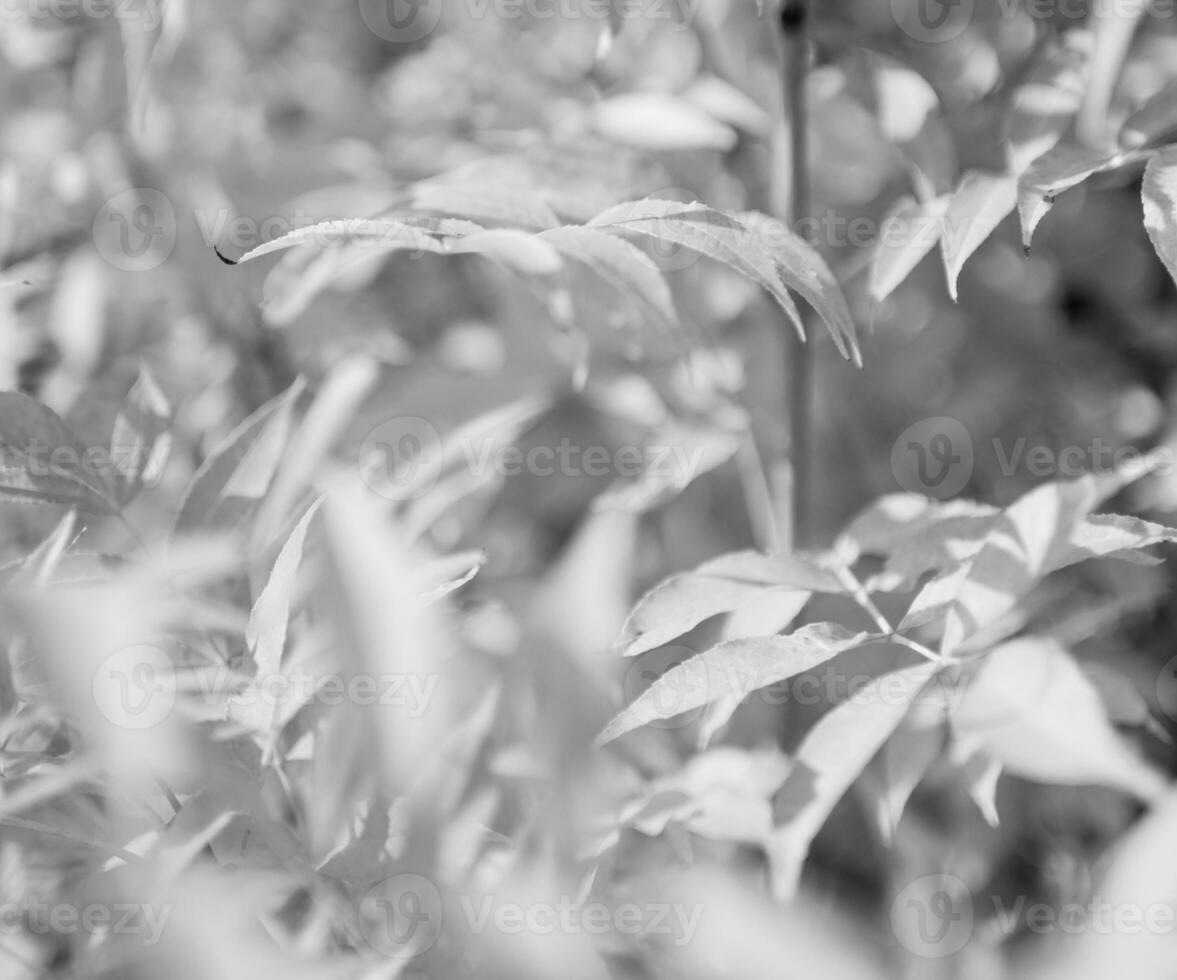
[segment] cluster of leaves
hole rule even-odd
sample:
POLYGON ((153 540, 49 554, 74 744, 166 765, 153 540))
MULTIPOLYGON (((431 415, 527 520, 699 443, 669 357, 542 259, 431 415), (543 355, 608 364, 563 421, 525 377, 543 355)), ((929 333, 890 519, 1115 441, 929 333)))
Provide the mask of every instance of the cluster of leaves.
POLYGON ((1117 733, 1099 693, 1057 636, 1036 630, 1020 605, 1047 576, 1091 558, 1149 561, 1139 550, 1177 540, 1177 531, 1135 518, 1092 514, 1106 499, 1157 464, 1146 460, 1117 473, 1041 486, 1003 510, 963 501, 945 504, 912 495, 886 496, 853 521, 828 552, 772 557, 746 552, 727 555, 660 584, 639 602, 618 645, 626 656, 639 656, 691 631, 710 616, 729 615, 722 642, 666 671, 606 727, 600 738, 609 742, 641 727, 708 706, 699 733, 704 744, 726 725, 748 695, 829 662, 855 648, 896 643, 916 662, 897 671, 890 659, 879 656, 871 684, 827 713, 812 727, 776 780, 760 786, 773 815, 750 838, 741 822, 737 839, 763 846, 771 858, 777 895, 794 895, 810 844, 836 803, 877 754, 887 774, 877 805, 886 834, 897 824, 910 794, 942 752, 965 773, 965 783, 989 821, 998 821, 994 792, 1001 771, 1046 783, 1110 786, 1152 802, 1164 792, 1168 781, 1117 733), (811 624, 785 632, 816 594, 844 596, 868 616, 873 628, 859 632, 832 621, 811 624), (889 623, 872 598, 878 593, 913 593, 899 625, 889 623), (883 561, 879 573, 860 583, 853 567, 868 558, 883 561))

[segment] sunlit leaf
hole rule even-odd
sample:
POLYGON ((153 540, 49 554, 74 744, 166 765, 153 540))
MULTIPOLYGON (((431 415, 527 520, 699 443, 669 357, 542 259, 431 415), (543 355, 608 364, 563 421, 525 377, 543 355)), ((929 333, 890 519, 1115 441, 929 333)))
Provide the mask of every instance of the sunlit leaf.
POLYGON ((877 303, 887 298, 937 245, 943 232, 943 221, 950 199, 944 196, 922 203, 907 195, 895 203, 883 220, 879 233, 879 240, 872 259, 870 274, 870 298, 877 303))
POLYGON ((799 591, 840 593, 845 589, 835 574, 803 556, 791 555, 772 557, 753 552, 741 552, 715 559, 690 572, 672 577, 653 589, 641 599, 628 619, 616 646, 628 657, 654 649, 689 631, 710 617, 736 610, 748 602, 758 601, 765 593, 782 587, 799 591))
POLYGON ((1112 155, 1069 143, 1060 143, 1034 162, 1021 176, 1018 183, 1018 206, 1021 223, 1024 250, 1029 251, 1036 228, 1060 194, 1097 174, 1119 168, 1144 158, 1142 154, 1122 153, 1112 155))
POLYGON ((964 749, 982 748, 1012 774, 1042 782, 1069 784, 1099 784, 1118 788, 1148 800, 1156 797, 1165 787, 1165 779, 1128 746, 1112 726, 1098 693, 1062 645, 1047 637, 1027 637, 1008 642, 989 653, 965 693, 951 720, 954 733, 964 749))
POLYGON ((1142 191, 1145 227, 1156 251, 1172 276, 1177 280, 1177 147, 1168 147, 1158 152, 1151 160, 1146 167, 1142 191))
POLYGON ((1017 201, 1017 179, 1011 176, 970 170, 964 177, 952 197, 944 217, 941 245, 950 294, 955 301, 958 297, 957 283, 964 264, 1015 208, 1017 201))
POLYGON ((878 677, 859 691, 857 695, 833 708, 809 731, 793 758, 793 767, 774 803, 776 825, 768 845, 773 891, 779 900, 787 900, 795 895, 804 861, 813 840, 840 799, 903 720, 911 705, 939 669, 935 663, 922 664, 878 677))
POLYGON ((853 632, 834 624, 824 623, 805 627, 787 636, 728 641, 687 660, 667 671, 605 727, 599 738, 599 742, 608 742, 654 721, 667 719, 703 706, 717 699, 732 696, 743 697, 757 690, 799 674, 831 659, 839 653, 868 642, 870 634, 853 632))

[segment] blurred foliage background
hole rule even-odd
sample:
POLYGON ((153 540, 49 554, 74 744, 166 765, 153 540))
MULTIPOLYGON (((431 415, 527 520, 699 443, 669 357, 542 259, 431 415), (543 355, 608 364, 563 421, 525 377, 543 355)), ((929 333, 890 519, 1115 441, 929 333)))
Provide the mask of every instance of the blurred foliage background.
MULTIPOLYGON (((117 16, 65 16, 32 0, 0 22, 0 389, 28 393, 67 419, 85 442, 103 444, 143 364, 174 407, 172 455, 159 481, 127 511, 138 537, 164 536, 199 465, 247 416, 304 378, 307 404, 342 366, 375 363, 379 380, 338 436, 330 465, 353 466, 365 435, 387 419, 424 418, 442 434, 533 395, 541 406, 518 425, 521 446, 625 446, 687 427, 718 462, 684 490, 618 508, 613 480, 583 476, 512 475, 440 509, 427 538, 438 553, 485 549, 486 567, 459 595, 455 642, 476 653, 458 717, 471 713, 477 687, 498 676, 525 707, 496 716, 497 757, 477 763, 508 786, 473 823, 539 851, 562 848, 561 833, 630 797, 640 780, 674 772, 692 749, 681 730, 641 746, 624 776, 580 759, 577 738, 635 692, 605 655, 634 597, 662 577, 726 551, 758 545, 756 456, 783 447, 782 322, 759 290, 717 263, 658 253, 690 341, 644 331, 633 310, 597 280, 575 283, 576 334, 525 281, 477 257, 396 253, 353 263, 320 288, 298 292, 314 266, 225 263, 301 222, 375 216, 445 173, 497 202, 527 199, 578 223, 621 201, 660 196, 738 211, 767 207, 787 181, 778 42, 772 18, 749 0, 659 4, 660 16, 632 16, 614 37, 597 3, 518 6, 447 2, 435 30, 408 44, 372 29, 379 3, 272 0, 126 0, 117 16), (109 261, 97 222, 110 201, 137 187, 159 190, 174 209, 163 259, 144 272, 109 261), (554 782, 536 791, 533 769, 554 782)), ((1089 42, 1083 5, 977 4, 966 30, 940 44, 917 40, 902 28, 920 1, 826 0, 814 7, 810 110, 815 243, 841 281, 862 334, 864 371, 843 361, 818 325, 810 330, 817 361, 815 542, 825 544, 871 499, 903 489, 891 452, 903 430, 928 417, 960 419, 972 437, 976 464, 961 495, 1004 506, 1040 480, 1024 466, 1002 469, 1013 446, 1177 448, 1177 291, 1141 226, 1140 167, 1115 171, 1059 197, 1028 258, 1009 218, 965 266, 954 303, 935 256, 879 304, 868 289, 875 235, 849 242, 849 221, 876 229, 896 199, 917 185, 946 194, 967 168, 1002 169, 1013 97, 1053 51, 1089 42)), ((994 892, 1065 904, 1086 892, 1106 849, 1137 817, 1136 805, 1107 790, 1000 784, 1001 827, 990 828, 950 771, 931 771, 890 848, 852 793, 819 837, 805 880, 813 902, 786 917, 762 903, 762 863, 751 849, 661 836, 617 843, 617 880, 661 880, 707 856, 720 858, 726 878, 711 891, 733 931, 687 964, 621 951, 608 962, 620 976, 801 973, 999 976, 1038 960, 1042 938, 1017 936, 946 964, 914 961, 889 932, 886 909, 903 882, 949 867, 994 892)), ((1077 571, 1039 600, 1038 612, 1067 629, 1092 677, 1114 662, 1130 683, 1100 686, 1127 729, 1148 723, 1147 754, 1172 772, 1176 698, 1164 678, 1177 620, 1167 568, 1120 564, 1077 571)), ((281 969, 319 976, 395 970, 332 954, 348 945, 310 910, 314 888, 284 890, 259 873, 231 887, 210 872, 184 884, 202 911, 156 966, 198 977, 281 969), (238 919, 278 896, 283 939, 271 945, 238 919)), ((87 848, 0 826, 2 890, 109 888, 87 848)), ((1113 124, 1177 80, 1177 31, 1171 18, 1149 17, 1138 34, 1107 111, 1113 124)), ((61 509, 0 504, 0 559, 21 561, 59 525, 61 509)), ((800 727, 790 711, 754 705, 737 716, 725 743, 746 748, 795 743, 800 727)), ((39 937, 0 963, 2 977, 91 968, 68 938, 39 937)), ((545 976, 581 953, 557 947, 473 953, 475 972, 545 976)), ((210 834, 218 861, 275 873, 326 855, 275 856, 291 831, 272 828, 262 857, 210 834)), ((1144 482, 1119 508, 1172 524, 1177 485, 1170 471, 1144 482)), ((87 554, 124 554, 138 545, 120 522, 92 521, 81 539, 87 554)), ((351 763, 336 783, 316 783, 307 806, 348 805, 351 763)), ((41 806, 54 826, 104 823, 110 803, 85 814, 41 806)), ((710 637, 706 626, 682 642, 697 651, 710 637)), ((115 959, 95 972, 138 969, 115 959)), ((459 966, 443 957, 427 975, 459 966)))

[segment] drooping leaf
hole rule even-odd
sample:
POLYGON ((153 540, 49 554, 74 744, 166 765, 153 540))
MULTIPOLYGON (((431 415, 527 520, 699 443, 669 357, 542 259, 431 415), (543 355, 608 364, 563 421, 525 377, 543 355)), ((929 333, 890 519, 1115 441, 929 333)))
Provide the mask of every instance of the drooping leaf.
POLYGON ((1064 142, 1059 144, 1034 162, 1021 176, 1018 183, 1018 207, 1022 229, 1023 247, 1028 253, 1037 226, 1053 205, 1058 195, 1097 174, 1120 168, 1144 158, 1142 154, 1124 153, 1109 155, 1105 152, 1064 142))
POLYGON ((605 727, 597 741, 605 743, 652 722, 667 719, 703 706, 717 699, 731 696, 744 697, 757 690, 799 674, 831 659, 839 653, 868 642, 871 634, 853 632, 835 624, 823 623, 805 627, 787 636, 729 641, 718 645, 668 670, 605 727))
POLYGON ((699 203, 685 204, 671 200, 645 199, 611 207, 594 218, 587 225, 621 235, 636 235, 675 244, 727 265, 768 291, 786 312, 803 337, 803 329, 796 305, 781 280, 772 257, 765 248, 754 241, 748 229, 733 216, 709 208, 699 203))
POLYGON ((767 846, 774 892, 781 902, 795 895, 804 861, 813 840, 839 800, 902 721, 911 706, 940 667, 935 663, 924 663, 875 678, 853 698, 842 703, 824 715, 808 733, 794 756, 792 769, 777 796, 774 805, 776 826, 767 846))
POLYGON ((166 464, 171 446, 170 428, 172 408, 145 366, 130 391, 114 426, 111 439, 111 457, 116 471, 113 478, 115 496, 120 506, 126 506, 143 487, 155 481, 166 464))
POLYGON ((1017 199, 1017 179, 1009 175, 975 171, 966 173, 948 205, 943 221, 943 233, 940 241, 950 294, 955 301, 958 297, 958 279, 964 264, 1014 209, 1017 199))
POLYGON ((1177 147, 1167 147, 1157 153, 1149 162, 1145 171, 1142 192, 1145 227, 1156 251, 1170 274, 1177 281, 1177 147))
POLYGON ((832 271, 819 253, 800 236, 792 231, 783 221, 758 212, 749 212, 740 216, 754 236, 767 245, 775 261, 778 274, 785 285, 802 296, 823 320, 842 356, 862 366, 855 325, 844 295, 832 271))
POLYGON ((1164 790, 1166 780, 1125 743, 1109 720, 1100 696, 1065 648, 1049 637, 1024 637, 1001 645, 988 654, 951 718, 952 728, 964 751, 981 748, 1012 774, 1042 782, 1070 785, 1099 784, 1121 789, 1149 801, 1164 790))
POLYGON ((757 601, 769 590, 783 587, 800 591, 843 592, 843 586, 834 574, 803 556, 789 555, 772 557, 753 552, 740 552, 707 562, 692 572, 671 577, 642 597, 628 619, 616 645, 625 656, 635 656, 656 648, 689 631, 712 616, 734 611, 749 602, 757 601))
POLYGON ((869 288, 871 299, 878 304, 887 298, 937 245, 943 232, 943 221, 950 199, 947 195, 920 203, 913 197, 905 196, 892 206, 880 225, 879 238, 871 263, 869 288))
POLYGON ((236 527, 255 508, 269 488, 289 438, 295 407, 306 385, 300 380, 286 392, 273 399, 238 426, 217 449, 210 454, 195 474, 180 509, 173 534, 180 535, 212 530, 228 530, 236 527))
POLYGON ((23 503, 47 503, 68 505, 89 513, 111 514, 119 510, 118 504, 99 467, 93 465, 93 455, 66 423, 50 409, 22 392, 0 392, 0 498, 23 503))
POLYGON ((625 294, 633 296, 653 317, 660 327, 671 329, 678 327, 678 318, 667 283, 656 265, 647 255, 625 240, 590 227, 565 226, 540 233, 539 237, 567 257, 586 265, 601 278, 625 294))

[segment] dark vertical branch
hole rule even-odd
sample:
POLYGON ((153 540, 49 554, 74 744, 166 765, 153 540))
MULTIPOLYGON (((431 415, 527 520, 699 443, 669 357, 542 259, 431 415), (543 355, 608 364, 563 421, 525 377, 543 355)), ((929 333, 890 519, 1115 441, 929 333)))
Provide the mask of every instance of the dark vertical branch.
MULTIPOLYGON (((785 216, 793 229, 799 229, 812 210, 809 164, 808 118, 806 92, 809 66, 809 0, 780 0, 778 24, 781 35, 783 60, 781 72, 787 141, 787 163, 783 158, 786 152, 784 141, 778 143, 777 175, 787 169, 789 184, 786 192, 777 179, 774 207, 778 215, 785 216)), ((785 340, 788 418, 788 459, 776 480, 777 510, 783 549, 808 545, 812 528, 812 468, 813 456, 812 409, 814 358, 810 345, 800 339, 791 325, 787 325, 785 340)))

